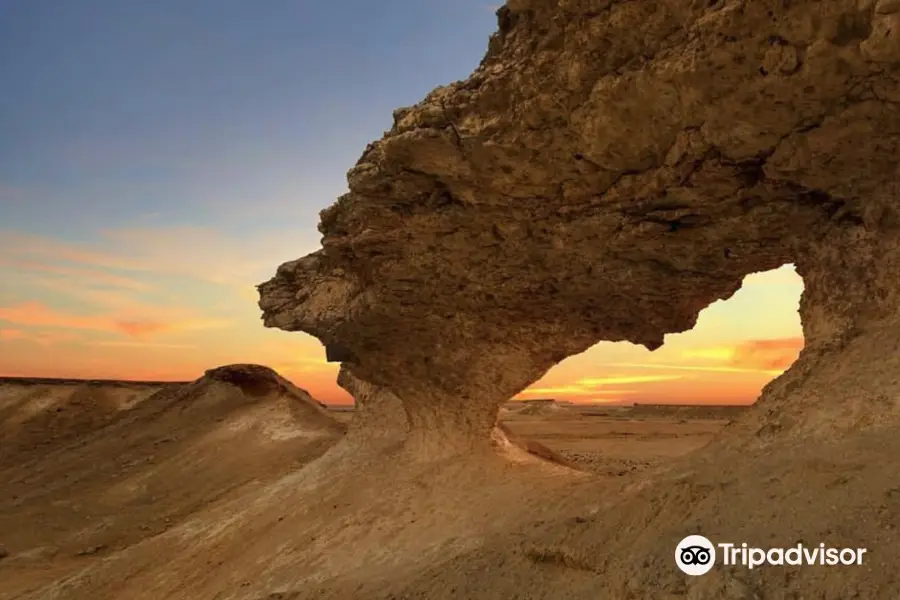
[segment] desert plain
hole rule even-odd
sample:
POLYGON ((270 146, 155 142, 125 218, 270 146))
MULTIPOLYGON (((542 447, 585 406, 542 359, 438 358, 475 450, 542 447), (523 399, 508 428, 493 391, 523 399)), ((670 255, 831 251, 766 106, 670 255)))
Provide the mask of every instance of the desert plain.
MULTIPOLYGON (((517 528, 514 520, 539 501, 523 491, 514 477, 489 493, 493 505, 508 515, 505 519, 484 508, 464 517, 455 513, 472 511, 471 499, 455 499, 473 479, 489 476, 454 464, 439 465, 439 470, 463 477, 458 490, 423 489, 424 497, 412 503, 400 493, 389 508, 382 499, 365 496, 372 486, 363 470, 357 483, 336 490, 318 489, 329 476, 302 468, 338 444, 354 415, 352 407, 327 408, 264 366, 236 365, 212 370, 196 382, 174 383, 3 378, 0 382, 0 429, 3 451, 0 457, 0 598, 279 598, 336 597, 325 574, 340 575, 342 560, 362 566, 378 560, 381 578, 393 579, 392 564, 409 551, 393 548, 392 531, 405 524, 414 536, 416 519, 426 520, 422 534, 432 538, 423 550, 476 547, 491 530, 517 528), (319 544, 332 547, 331 567, 318 567, 302 575, 290 564, 319 544), (299 506, 284 501, 305 488, 310 496, 299 506), (259 577, 279 563, 286 572, 272 580, 259 577), (178 566, 189 560, 189 573, 178 566), (442 513, 427 515, 426 507, 442 513)), ((513 402, 500 409, 500 424, 526 452, 517 457, 523 471, 566 485, 589 480, 629 480, 702 447, 745 407, 587 406, 513 402)), ((530 550, 536 568, 566 569, 566 556, 538 546, 530 550)), ((507 464, 499 472, 517 469, 507 464)))

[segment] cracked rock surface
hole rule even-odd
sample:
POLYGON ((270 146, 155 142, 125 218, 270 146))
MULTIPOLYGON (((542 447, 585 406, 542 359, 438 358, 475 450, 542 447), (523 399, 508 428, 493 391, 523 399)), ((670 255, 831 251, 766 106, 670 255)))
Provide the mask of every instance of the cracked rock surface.
POLYGON ((265 326, 314 334, 353 377, 401 399, 412 432, 429 430, 446 448, 469 447, 488 439, 500 404, 540 377, 554 364, 605 339, 660 347, 666 334, 691 329, 701 309, 736 292, 744 276, 794 262, 806 285, 801 307, 806 347, 795 367, 767 389, 754 414, 733 429, 752 436, 804 435, 888 422, 897 412, 897 381, 879 370, 878 361, 900 343, 898 283, 900 279, 900 3, 893 0, 615 1, 587 0, 511 0, 498 11, 499 27, 481 64, 467 80, 436 89, 416 106, 396 110, 392 130, 368 147, 348 175, 350 191, 321 214, 322 250, 283 265, 260 289, 265 326), (861 400, 849 408, 844 402, 850 393, 861 400))

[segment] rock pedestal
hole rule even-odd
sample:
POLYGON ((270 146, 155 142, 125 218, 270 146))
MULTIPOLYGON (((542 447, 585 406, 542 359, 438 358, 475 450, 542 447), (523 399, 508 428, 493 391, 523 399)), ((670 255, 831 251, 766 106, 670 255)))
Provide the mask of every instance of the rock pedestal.
POLYGON ((843 386, 873 391, 853 396, 857 413, 893 414, 896 394, 874 391, 898 382, 874 372, 886 358, 859 350, 868 343, 889 354, 900 339, 897 320, 900 123, 900 11, 891 0, 709 2, 692 0, 638 2, 520 0, 504 6, 484 61, 468 79, 436 90, 415 106, 395 111, 393 128, 380 140, 369 145, 348 176, 350 192, 321 214, 322 250, 281 266, 274 278, 259 287, 265 325, 317 335, 358 379, 398 398, 409 419, 411 445, 441 438, 443 446, 464 448, 488 439, 498 406, 565 358, 605 339, 660 347, 665 334, 690 330, 702 308, 737 291, 745 275, 795 262, 806 284, 801 310, 807 346, 797 366, 768 388, 757 412, 775 406, 792 414, 781 430, 805 431, 805 423, 849 410, 834 377, 845 373, 843 386), (868 365, 847 367, 850 357, 866 358, 868 365))

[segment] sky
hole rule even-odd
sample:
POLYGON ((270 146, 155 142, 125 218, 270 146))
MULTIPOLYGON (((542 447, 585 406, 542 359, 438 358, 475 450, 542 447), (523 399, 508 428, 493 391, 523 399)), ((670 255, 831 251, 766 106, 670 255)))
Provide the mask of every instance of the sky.
MULTIPOLYGON (((479 63, 496 23, 492 3, 473 0, 345 0, 341 2, 216 0, 0 0, 0 375, 37 377, 190 380, 212 367, 236 362, 265 363, 327 403, 351 401, 335 384, 337 365, 325 363, 323 347, 313 337, 261 327, 255 285, 269 279, 278 265, 319 247, 318 213, 346 190, 346 174, 368 144, 391 126, 393 108, 414 104, 434 87, 465 78, 479 63)), ((579 402, 750 403, 764 385, 793 362, 803 344, 797 308, 803 282, 788 265, 776 271, 748 276, 740 293, 703 311, 693 331, 670 336, 656 353, 625 343, 603 343, 558 365, 520 397, 550 397, 579 402)))

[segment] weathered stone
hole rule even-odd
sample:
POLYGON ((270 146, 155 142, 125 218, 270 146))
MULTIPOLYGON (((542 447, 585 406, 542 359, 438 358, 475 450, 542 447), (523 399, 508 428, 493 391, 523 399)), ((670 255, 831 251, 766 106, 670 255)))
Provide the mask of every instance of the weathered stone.
MULTIPOLYGON (((367 148, 348 176, 351 191, 321 215, 322 250, 281 266, 273 279, 259 286, 265 325, 309 333, 353 356, 343 369, 402 401, 412 431, 436 430, 449 447, 468 447, 488 438, 500 404, 540 377, 554 364, 602 340, 628 341, 655 349, 668 333, 690 330, 702 308, 737 291, 745 275, 795 262, 806 286, 801 309, 807 346, 795 370, 768 388, 772 407, 788 396, 819 397, 800 390, 827 375, 843 348, 859 337, 879 334, 881 349, 900 342, 900 241, 897 214, 900 179, 900 63, 896 14, 886 0, 865 8, 857 0, 720 2, 689 0, 638 2, 521 0, 498 11, 500 27, 483 62, 469 79, 435 90, 418 105, 396 112, 393 130, 367 148)), ((798 403, 809 422, 827 422, 840 399, 798 403)), ((847 377, 853 386, 886 386, 889 380, 847 377)), ((884 414, 896 412, 895 400, 871 404, 884 414)), ((804 432, 801 419, 781 429, 804 432)))

